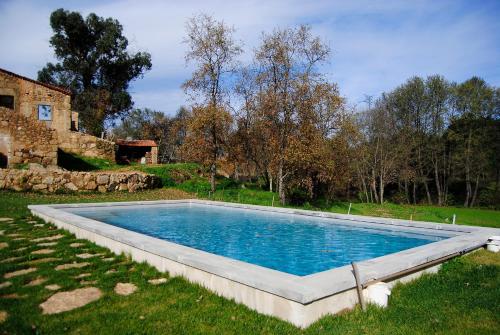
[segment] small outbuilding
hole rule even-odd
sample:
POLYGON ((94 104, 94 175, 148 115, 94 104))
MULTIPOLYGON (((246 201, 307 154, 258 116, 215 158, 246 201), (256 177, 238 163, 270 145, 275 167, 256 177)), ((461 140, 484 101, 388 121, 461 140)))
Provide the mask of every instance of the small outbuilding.
POLYGON ((155 141, 151 140, 124 140, 120 139, 115 142, 118 147, 116 157, 117 155, 117 161, 125 163, 134 162, 138 162, 144 164, 158 164, 158 146, 155 141))

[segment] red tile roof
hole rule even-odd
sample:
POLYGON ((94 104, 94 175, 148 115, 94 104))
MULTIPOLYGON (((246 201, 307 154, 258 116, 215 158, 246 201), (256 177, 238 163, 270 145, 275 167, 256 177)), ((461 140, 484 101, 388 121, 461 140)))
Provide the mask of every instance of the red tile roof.
POLYGON ((125 140, 119 139, 114 142, 118 145, 122 146, 139 147, 157 147, 157 145, 155 141, 151 140, 125 140))
POLYGON ((67 95, 71 95, 71 91, 64 88, 34 80, 30 78, 26 77, 20 75, 1 68, 0 67, 0 72, 24 80, 37 84, 62 93, 67 95))

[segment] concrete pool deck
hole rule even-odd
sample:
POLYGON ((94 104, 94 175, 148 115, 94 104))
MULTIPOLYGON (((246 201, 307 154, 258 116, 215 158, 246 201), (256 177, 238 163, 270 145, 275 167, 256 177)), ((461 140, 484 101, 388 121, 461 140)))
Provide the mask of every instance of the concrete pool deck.
POLYGON ((391 285, 399 281, 406 281, 416 277, 421 273, 436 271, 441 261, 445 261, 449 257, 459 255, 484 246, 491 235, 500 235, 500 229, 420 222, 290 209, 197 200, 170 200, 166 201, 123 202, 84 204, 32 205, 28 206, 33 214, 75 234, 79 238, 85 238, 118 253, 124 252, 137 261, 145 261, 161 271, 166 271, 175 276, 182 276, 211 290, 222 296, 232 299, 264 314, 275 316, 288 321, 299 327, 306 327, 324 315, 336 313, 347 308, 352 308, 358 301, 356 285, 351 266, 345 266, 305 276, 297 276, 206 252, 156 238, 90 219, 65 211, 65 209, 76 208, 97 207, 101 208, 127 206, 126 208, 156 206, 167 206, 171 204, 198 204, 242 208, 253 210, 332 219, 332 224, 338 223, 403 231, 449 236, 448 239, 357 263, 360 274, 360 280, 363 284, 379 281, 383 281, 391 285))

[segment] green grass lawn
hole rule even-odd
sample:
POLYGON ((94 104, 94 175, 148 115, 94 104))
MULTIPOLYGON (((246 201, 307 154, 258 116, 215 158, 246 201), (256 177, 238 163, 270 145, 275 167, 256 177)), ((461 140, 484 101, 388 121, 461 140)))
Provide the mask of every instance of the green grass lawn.
MULTIPOLYGON (((10 279, 12 285, 0 290, 0 310, 8 312, 7 320, 0 324, 0 333, 17 334, 271 334, 495 334, 500 324, 500 256, 483 250, 446 263, 437 275, 426 275, 408 284, 397 286, 392 293, 389 307, 385 310, 370 306, 365 313, 358 308, 335 316, 326 316, 305 330, 301 330, 283 321, 256 313, 243 306, 218 296, 181 278, 169 278, 167 283, 156 286, 149 284, 147 280, 168 276, 145 264, 139 264, 122 255, 115 256, 106 249, 84 240, 78 240, 72 235, 47 224, 42 227, 36 227, 28 221, 32 219, 24 206, 4 207, 5 200, 15 198, 14 193, 2 193, 0 212, 2 217, 13 216, 15 209, 17 218, 12 222, 0 222, 0 242, 8 243, 8 247, 0 249, 0 261, 17 256, 18 260, 0 263, 0 283, 5 282, 4 274, 28 267, 36 267, 38 271, 10 279), (57 284, 65 291, 88 286, 98 287, 103 293, 103 297, 97 301, 75 310, 53 315, 42 315, 39 305, 54 293, 44 287, 49 284, 57 284), (41 248, 29 240, 58 234, 64 235, 53 248, 55 252, 49 255, 34 255, 30 252, 41 248), (117 282, 132 283, 139 287, 136 292, 126 297, 115 294, 113 288, 117 282), (54 269, 55 265, 83 261, 91 263, 84 268, 58 271, 54 269), (82 252, 103 254, 101 256, 84 260, 75 257, 82 252), (29 287, 24 285, 39 277, 46 279, 45 284, 29 287), (34 265, 33 261, 46 257, 61 258, 56 261, 34 265), (85 244, 77 249, 68 246, 75 241, 85 244), (26 239, 14 241, 12 234, 18 234, 26 239), (84 273, 91 273, 87 278, 79 279, 74 277, 84 273), (96 282, 91 284, 82 283, 82 280, 96 282), (112 256, 113 261, 104 261, 112 256), (117 272, 107 274, 112 269, 117 272)), ((38 202, 75 202, 77 196, 54 196, 39 196, 38 202)), ((94 201, 115 200, 117 195, 95 195, 94 201)), ((32 195, 25 195, 19 203, 24 203, 32 195)), ((163 196, 170 192, 163 190, 163 196)), ((177 197, 176 192, 169 197, 177 197)))

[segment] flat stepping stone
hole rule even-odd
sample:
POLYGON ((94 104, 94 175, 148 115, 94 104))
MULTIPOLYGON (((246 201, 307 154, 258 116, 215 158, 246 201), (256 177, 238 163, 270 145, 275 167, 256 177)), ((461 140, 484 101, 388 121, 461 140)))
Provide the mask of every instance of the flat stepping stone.
POLYGON ((46 285, 45 288, 51 291, 55 291, 60 289, 62 287, 56 284, 52 284, 50 285, 46 285))
POLYGON ((169 280, 166 278, 157 278, 159 279, 154 279, 148 280, 148 284, 149 283, 153 285, 158 285, 166 283, 169 280))
POLYGON ((8 263, 19 260, 25 257, 23 256, 19 256, 17 257, 13 257, 7 258, 1 261, 0 262, 1 263, 8 263))
POLYGON ((39 221, 32 220, 28 220, 27 223, 33 224, 38 222, 39 221))
POLYGON ((76 279, 78 279, 88 277, 92 275, 91 273, 83 273, 79 275, 74 277, 76 279))
POLYGON ((41 250, 37 250, 30 253, 36 255, 43 255, 50 254, 56 251, 52 249, 39 249, 41 250))
POLYGON ((42 310, 42 314, 55 314, 72 310, 86 305, 101 298, 102 294, 98 288, 94 287, 84 288, 76 289, 72 291, 64 292, 60 292, 53 295, 47 300, 40 305, 42 310))
POLYGON ((102 260, 106 262, 110 262, 114 260, 114 257, 110 257, 108 258, 103 258, 102 260))
POLYGON ((107 271, 106 270, 105 274, 110 274, 117 273, 117 270, 113 269, 111 269, 107 271))
POLYGON ((77 248, 85 245, 86 244, 82 243, 74 242, 76 243, 72 243, 71 242, 70 247, 77 248))
POLYGON ((45 237, 37 238, 32 240, 32 242, 36 242, 51 241, 57 240, 62 238, 66 236, 62 234, 58 234, 56 235, 45 237))
POLYGON ((0 222, 4 222, 13 221, 13 218, 4 217, 0 217, 0 222))
POLYGON ((87 281, 83 280, 79 282, 81 283, 79 284, 84 285, 93 285, 97 284, 98 281, 97 280, 87 281))
POLYGON ((9 281, 7 281, 0 284, 0 289, 2 289, 10 286, 13 284, 9 281))
POLYGON ((50 258, 42 258, 28 262, 28 264, 39 264, 53 262, 61 260, 61 258, 54 258, 48 257, 50 258))
POLYGON ((3 249, 8 247, 9 246, 8 243, 4 242, 0 242, 0 249, 3 249))
POLYGON ((5 311, 0 311, 0 324, 5 322, 6 321, 8 317, 8 313, 5 311))
POLYGON ((127 296, 133 293, 137 290, 137 286, 131 283, 117 283, 114 289, 115 293, 119 295, 126 296, 127 296))
POLYGON ((12 233, 14 234, 9 234, 5 236, 12 237, 18 237, 23 235, 18 233, 12 233))
POLYGON ((19 238, 14 238, 13 241, 18 241, 25 240, 28 238, 22 237, 17 237, 19 238))
POLYGON ((83 259, 93 258, 94 257, 100 256, 104 255, 102 253, 94 254, 86 253, 82 253, 84 254, 77 254, 76 257, 83 259))
POLYGON ((45 243, 40 243, 36 245, 42 247, 47 247, 56 245, 59 243, 57 242, 47 242, 45 243))
POLYGON ((44 224, 34 224, 34 227, 44 227, 44 224))
POLYGON ((57 271, 71 269, 77 268, 81 268, 89 265, 91 263, 85 262, 81 262, 83 263, 72 263, 59 265, 55 267, 56 272, 57 271))
POLYGON ((5 230, 0 230, 0 235, 4 235, 5 230))
POLYGON ((24 269, 12 272, 6 273, 3 277, 7 279, 11 278, 34 272, 37 271, 37 268, 26 268, 28 269, 24 269))
POLYGON ((28 287, 40 285, 47 281, 47 280, 48 279, 44 278, 38 277, 40 278, 37 278, 33 280, 24 286, 26 286, 28 287))

